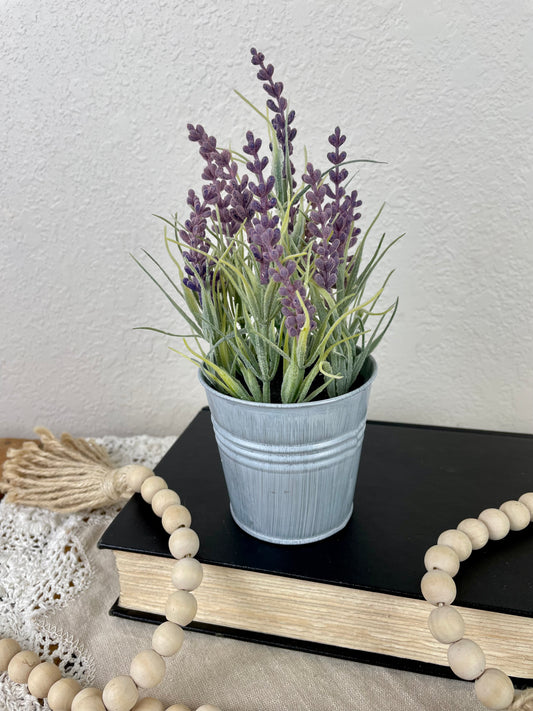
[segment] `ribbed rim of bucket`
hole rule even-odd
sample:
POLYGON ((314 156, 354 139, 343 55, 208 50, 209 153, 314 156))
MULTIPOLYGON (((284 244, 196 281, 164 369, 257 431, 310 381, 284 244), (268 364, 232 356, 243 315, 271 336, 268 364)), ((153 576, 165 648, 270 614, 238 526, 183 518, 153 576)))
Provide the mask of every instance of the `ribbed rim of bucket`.
POLYGON ((221 393, 206 382, 201 369, 198 369, 198 376, 201 384, 215 396, 233 403, 237 402, 244 406, 278 409, 281 408, 285 409, 294 408, 301 409, 327 405, 328 403, 341 401, 359 394, 370 387, 377 375, 378 368, 377 363, 372 355, 367 357, 372 367, 370 375, 363 385, 343 395, 311 402, 297 403, 267 403, 245 400, 237 398, 221 393))

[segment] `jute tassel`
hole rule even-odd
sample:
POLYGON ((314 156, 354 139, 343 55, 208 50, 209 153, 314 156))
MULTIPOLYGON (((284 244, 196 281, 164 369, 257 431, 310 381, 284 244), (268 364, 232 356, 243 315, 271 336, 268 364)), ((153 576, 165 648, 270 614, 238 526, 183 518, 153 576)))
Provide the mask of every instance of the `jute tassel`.
POLYGON ((43 427, 37 427, 34 431, 40 436, 41 445, 34 442, 25 442, 21 448, 8 450, 3 469, 3 477, 0 481, 0 491, 6 494, 7 502, 43 507, 55 511, 67 513, 93 509, 110 505, 130 496, 134 493, 126 484, 125 468, 118 469, 114 468, 105 449, 94 442, 75 438, 68 434, 62 434, 60 440, 56 439, 50 431, 43 427))
POLYGON ((525 690, 521 692, 516 692, 514 702, 508 707, 510 711, 533 711, 533 688, 525 690))

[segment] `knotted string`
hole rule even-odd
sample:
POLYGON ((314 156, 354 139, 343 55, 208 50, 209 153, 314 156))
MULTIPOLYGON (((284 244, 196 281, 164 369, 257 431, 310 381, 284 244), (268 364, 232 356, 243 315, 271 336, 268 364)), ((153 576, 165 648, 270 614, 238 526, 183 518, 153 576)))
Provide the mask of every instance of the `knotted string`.
POLYGON ((8 450, 3 469, 3 477, 0 481, 0 491, 5 493, 8 502, 43 507, 53 511, 69 513, 108 506, 132 495, 133 491, 127 485, 125 474, 122 470, 114 467, 106 450, 95 442, 73 437, 69 434, 62 434, 59 440, 46 428, 38 426, 35 430, 42 442, 25 442, 21 448, 8 450))
POLYGON ((529 688, 521 692, 516 692, 514 700, 512 704, 508 707, 508 711, 533 711, 533 688, 529 688))

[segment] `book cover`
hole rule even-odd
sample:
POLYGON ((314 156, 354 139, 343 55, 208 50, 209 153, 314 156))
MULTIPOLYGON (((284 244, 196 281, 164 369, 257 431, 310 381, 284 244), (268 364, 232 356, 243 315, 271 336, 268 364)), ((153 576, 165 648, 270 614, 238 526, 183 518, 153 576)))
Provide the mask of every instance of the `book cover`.
MULTIPOLYGON (((198 559, 206 565, 259 573, 362 591, 413 600, 422 600, 419 589, 425 551, 444 529, 455 527, 461 519, 475 516, 486 507, 494 507, 533 488, 531 465, 533 461, 533 436, 516 434, 373 422, 368 422, 354 501, 354 514, 346 528, 326 540, 301 546, 279 546, 254 539, 237 527, 232 517, 208 410, 201 411, 155 469, 180 495, 184 504, 192 511, 193 525, 202 541, 198 559)), ((458 591, 457 606, 526 618, 533 618, 533 534, 529 527, 474 552, 456 577, 458 591)), ((169 559, 168 538, 151 508, 137 495, 132 498, 103 535, 99 546, 121 552, 169 559)), ((398 656, 299 639, 195 621, 190 628, 236 637, 404 668, 448 675, 448 668, 409 658, 408 641, 398 656)), ((118 603, 113 613, 157 622, 161 617, 132 609, 125 610, 118 603)))

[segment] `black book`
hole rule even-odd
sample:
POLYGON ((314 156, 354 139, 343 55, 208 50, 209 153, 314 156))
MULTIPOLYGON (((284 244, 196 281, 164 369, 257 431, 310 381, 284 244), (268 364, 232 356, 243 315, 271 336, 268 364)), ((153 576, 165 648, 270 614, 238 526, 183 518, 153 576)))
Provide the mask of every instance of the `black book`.
MULTIPOLYGON (((197 557, 204 564, 204 580, 196 592, 199 613, 189 629, 449 677, 445 646, 434 641, 426 626, 431 607, 420 594, 424 554, 443 530, 453 528, 461 521, 533 489, 533 436, 483 431, 375 422, 368 421, 354 500, 354 513, 346 528, 326 540, 304 545, 282 546, 259 541, 241 530, 231 517, 227 492, 208 410, 201 411, 156 467, 156 473, 164 478, 190 510, 202 545, 197 557)), ((475 640, 485 651, 488 666, 497 666, 524 685, 533 679, 530 641, 533 636, 533 525, 473 552, 455 578, 458 592, 455 604, 466 619, 466 636, 475 640)), ((120 578, 120 596, 111 614, 154 622, 163 621, 165 600, 172 589, 170 574, 173 563, 168 547, 168 537, 150 506, 135 494, 105 532, 98 546, 114 551, 120 578)))

